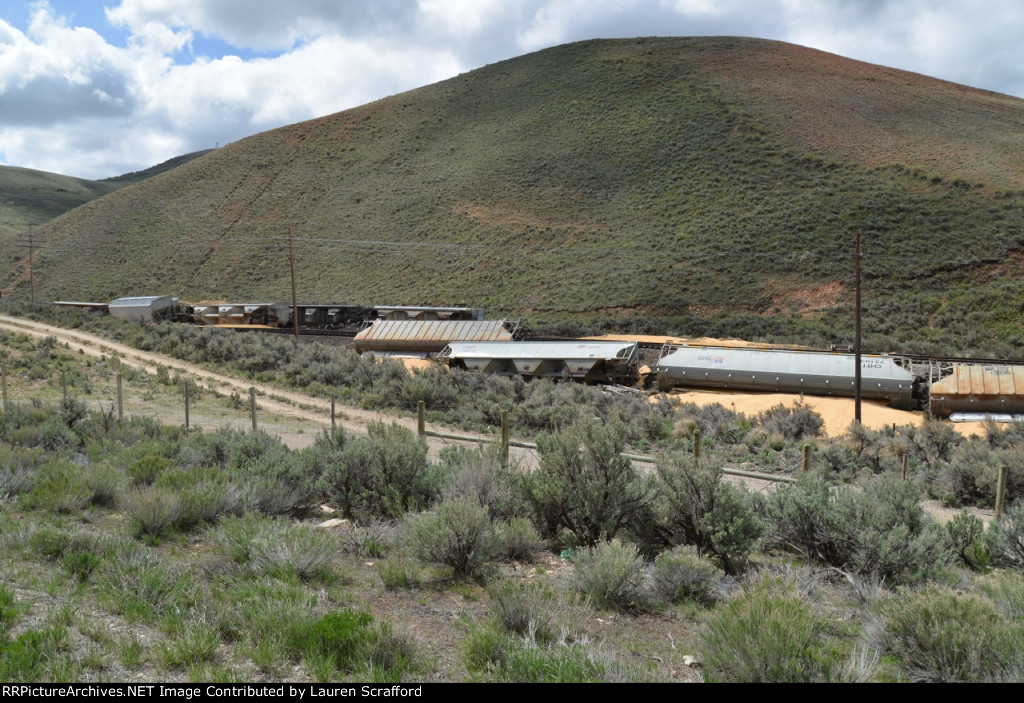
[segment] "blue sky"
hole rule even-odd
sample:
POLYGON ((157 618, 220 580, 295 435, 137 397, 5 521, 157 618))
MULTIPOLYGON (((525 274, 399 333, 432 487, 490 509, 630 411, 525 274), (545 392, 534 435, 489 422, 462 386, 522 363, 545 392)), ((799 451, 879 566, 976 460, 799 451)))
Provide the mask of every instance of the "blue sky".
POLYGON ((734 35, 776 39, 1024 98, 1024 3, 1016 0, 288 0, 7 0, 0 7, 0 163, 98 179, 145 168, 177 155, 224 144, 267 129, 343 110, 502 60, 566 42, 600 37, 734 35))

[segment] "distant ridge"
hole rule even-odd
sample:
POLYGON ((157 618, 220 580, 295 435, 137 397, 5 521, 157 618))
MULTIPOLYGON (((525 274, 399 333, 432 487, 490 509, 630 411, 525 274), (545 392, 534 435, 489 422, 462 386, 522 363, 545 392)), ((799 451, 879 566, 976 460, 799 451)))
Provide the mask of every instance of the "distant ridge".
MULTIPOLYGON (((289 286, 284 240, 291 223, 296 245, 300 297, 311 302, 477 304, 493 315, 522 315, 531 323, 607 324, 618 329, 785 339, 819 344, 850 341, 853 231, 864 232, 866 329, 877 349, 922 349, 930 345, 1018 356, 1024 344, 1018 301, 1023 298, 1024 101, 788 44, 755 39, 701 37, 587 41, 540 51, 347 111, 255 135, 74 210, 47 225, 50 243, 38 259, 39 288, 52 297, 101 299, 127 294, 174 294, 197 299, 286 299, 289 286)), ((26 284, 16 267, 2 282, 7 292, 22 296, 26 284)))
POLYGON ((213 149, 206 149, 174 157, 162 163, 144 170, 136 172, 132 172, 105 179, 100 182, 106 183, 115 183, 121 186, 133 184, 165 172, 182 165, 213 151, 213 149))

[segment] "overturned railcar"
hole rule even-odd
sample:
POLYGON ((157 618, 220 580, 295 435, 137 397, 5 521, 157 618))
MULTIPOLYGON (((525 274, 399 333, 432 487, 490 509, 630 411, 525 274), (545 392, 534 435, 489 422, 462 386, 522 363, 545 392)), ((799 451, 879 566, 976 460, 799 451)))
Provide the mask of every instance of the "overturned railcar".
POLYGON ((360 353, 401 352, 424 352, 435 355, 453 341, 469 341, 482 342, 487 341, 512 342, 521 335, 518 323, 504 320, 490 321, 462 320, 378 320, 356 335, 353 342, 353 348, 360 353))
POLYGON ((992 415, 1014 415, 1024 413, 1024 366, 1005 364, 979 364, 959 363, 954 365, 949 374, 931 384, 929 396, 929 411, 937 417, 945 417, 955 414, 992 415))
POLYGON ((107 310, 111 316, 133 322, 157 322, 172 319, 179 305, 179 299, 168 296, 136 296, 119 298, 107 304, 107 310))
MULTIPOLYGON (((677 386, 703 388, 800 393, 814 395, 855 396, 855 355, 845 353, 749 348, 688 346, 668 346, 656 366, 659 390, 666 391, 677 386)), ((863 354, 861 360, 861 394, 862 398, 884 400, 892 407, 909 410, 918 408, 925 390, 924 381, 899 363, 899 358, 885 355, 863 354)))
POLYGON ((450 367, 476 372, 562 380, 574 380, 589 383, 609 383, 632 385, 638 380, 639 354, 636 342, 565 341, 561 342, 451 342, 436 358, 450 367))

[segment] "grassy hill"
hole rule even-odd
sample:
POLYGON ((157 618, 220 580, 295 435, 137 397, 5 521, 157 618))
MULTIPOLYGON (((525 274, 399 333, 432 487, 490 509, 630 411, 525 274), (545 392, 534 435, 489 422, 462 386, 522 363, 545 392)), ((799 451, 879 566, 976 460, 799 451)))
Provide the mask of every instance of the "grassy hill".
POLYGON ((86 180, 24 168, 0 166, 0 247, 14 259, 19 246, 19 235, 28 232, 30 225, 38 225, 73 209, 84 203, 113 191, 119 187, 113 184, 86 180))
POLYGON ((10 260, 18 262, 27 255, 27 237, 21 236, 30 231, 45 233, 38 226, 83 204, 114 191, 171 169, 206 153, 203 151, 177 157, 145 170, 98 181, 84 179, 19 167, 0 166, 0 250, 10 254, 10 260))
MULTIPOLYGON (((876 348, 932 349, 1019 356, 1024 345, 1020 305, 1024 290, 1024 101, 778 42, 733 38, 656 39, 586 41, 537 52, 344 112, 253 136, 83 206, 49 224, 49 246, 38 256, 38 290, 52 298, 106 298, 129 294, 179 294, 191 299, 288 299, 287 232, 294 230, 300 299, 328 301, 483 305, 491 315, 521 315, 533 323, 576 322, 689 334, 729 334, 815 343, 850 341, 854 231, 863 231, 866 330, 876 348)), ((0 277, 5 293, 24 295, 28 285, 15 269, 0 277)))

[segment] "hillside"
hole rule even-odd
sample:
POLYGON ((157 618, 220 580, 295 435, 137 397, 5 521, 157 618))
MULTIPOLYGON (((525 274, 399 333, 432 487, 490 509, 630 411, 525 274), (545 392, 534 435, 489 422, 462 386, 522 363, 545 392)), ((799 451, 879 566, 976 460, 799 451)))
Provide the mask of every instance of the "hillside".
MULTIPOLYGON (((328 301, 483 305, 491 315, 522 315, 531 323, 612 321, 620 327, 680 334, 785 338, 817 344, 850 340, 853 231, 864 231, 866 329, 875 348, 928 348, 1020 356, 1024 341, 1020 312, 1024 187, 1024 101, 778 42, 731 38, 596 40, 558 47, 493 65, 352 110, 253 136, 72 211, 48 225, 50 245, 39 257, 37 290, 53 298, 103 299, 126 294, 176 294, 192 299, 288 299, 287 231, 293 223, 300 299, 328 301)), ((23 294, 28 284, 14 269, 0 279, 5 293, 23 294)))
POLYGON ((84 179, 19 167, 0 166, 0 246, 5 251, 18 252, 19 236, 29 231, 29 225, 36 227, 83 204, 121 188, 136 183, 185 163, 206 153, 202 151, 173 158, 163 163, 145 170, 98 181, 84 179))
POLYGON ((113 191, 120 187, 113 184, 82 179, 29 169, 9 166, 0 166, 0 243, 6 250, 20 233, 27 232, 30 224, 38 225, 73 209, 84 203, 113 191))

